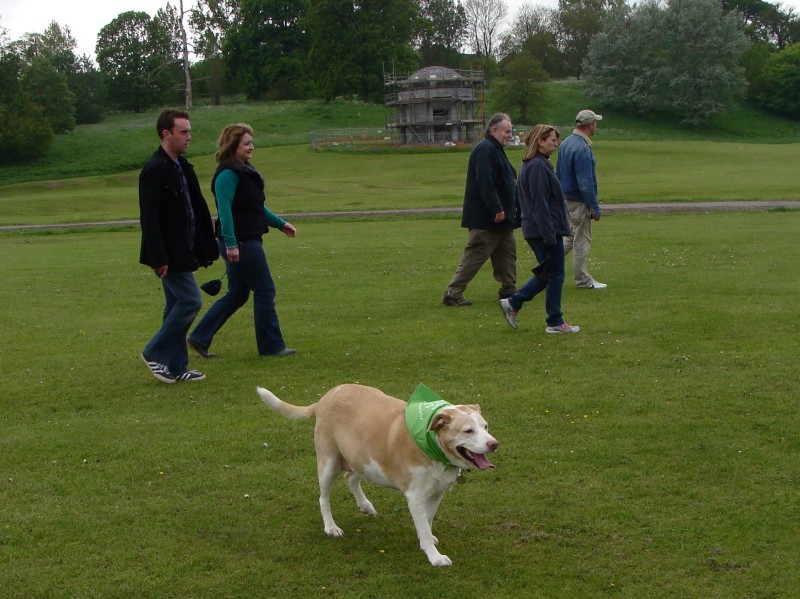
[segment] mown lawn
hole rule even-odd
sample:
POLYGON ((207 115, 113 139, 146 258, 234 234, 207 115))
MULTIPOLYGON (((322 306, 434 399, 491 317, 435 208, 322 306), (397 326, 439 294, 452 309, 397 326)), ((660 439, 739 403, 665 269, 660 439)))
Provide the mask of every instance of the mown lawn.
MULTIPOLYGON (((800 595, 798 517, 796 370, 798 327, 793 310, 799 290, 793 266, 800 258, 793 234, 800 225, 800 212, 612 216, 597 223, 590 266, 609 289, 591 293, 565 287, 565 316, 584 330, 576 336, 546 336, 539 297, 521 311, 519 330, 507 327, 495 302, 496 284, 484 269, 467 291, 473 307, 453 310, 439 304, 466 238, 456 218, 302 221, 296 240, 270 234, 265 243, 278 286, 278 308, 287 341, 301 353, 290 360, 267 360, 257 357, 248 309, 229 321, 214 343, 220 359, 191 363, 209 376, 203 383, 166 386, 152 379, 137 355, 158 324, 162 302, 159 282, 137 262, 139 234, 135 229, 47 234, 0 233, 3 264, 0 433, 0 581, 4 597, 203 598, 238 597, 627 597, 792 597, 800 595), (493 472, 471 473, 445 497, 433 529, 454 566, 435 571, 419 549, 403 498, 396 492, 365 486, 380 515, 374 520, 359 514, 342 483, 335 488, 333 509, 346 537, 326 539, 319 519, 311 424, 284 420, 260 404, 254 387, 264 385, 291 402, 310 403, 335 384, 358 381, 405 399, 420 381, 455 403, 480 403, 500 444, 493 472)), ((534 263, 525 248, 519 253, 521 278, 534 263)), ((197 275, 203 281, 222 273, 217 265, 197 275)))

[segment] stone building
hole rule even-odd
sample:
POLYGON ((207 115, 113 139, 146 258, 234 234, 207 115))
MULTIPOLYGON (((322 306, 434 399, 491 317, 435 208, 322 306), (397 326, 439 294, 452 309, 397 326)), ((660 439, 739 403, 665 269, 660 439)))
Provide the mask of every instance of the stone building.
POLYGON ((395 116, 388 119, 387 128, 397 130, 397 138, 400 144, 471 144, 482 134, 483 116, 484 77, 482 71, 455 70, 440 66, 430 66, 422 69, 405 78, 392 75, 385 77, 386 106, 395 109, 395 116))

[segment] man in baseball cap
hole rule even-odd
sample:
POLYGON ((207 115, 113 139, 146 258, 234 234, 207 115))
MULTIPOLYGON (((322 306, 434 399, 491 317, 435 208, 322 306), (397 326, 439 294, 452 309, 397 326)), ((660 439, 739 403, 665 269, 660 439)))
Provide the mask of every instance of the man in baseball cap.
POLYGON ((583 109, 575 116, 576 126, 572 133, 561 143, 558 154, 557 172, 563 191, 573 230, 573 236, 564 238, 565 254, 573 250, 574 275, 576 286, 580 288, 593 289, 602 289, 608 286, 594 279, 588 271, 588 255, 591 244, 591 236, 592 220, 599 221, 601 213, 597 196, 597 180, 595 170, 596 161, 592 151, 592 138, 597 128, 597 123, 604 117, 588 109, 583 109))
POLYGON ((595 121, 599 121, 603 119, 602 115, 597 114, 591 110, 585 109, 579 112, 576 116, 576 125, 581 126, 585 126, 590 124, 595 121))

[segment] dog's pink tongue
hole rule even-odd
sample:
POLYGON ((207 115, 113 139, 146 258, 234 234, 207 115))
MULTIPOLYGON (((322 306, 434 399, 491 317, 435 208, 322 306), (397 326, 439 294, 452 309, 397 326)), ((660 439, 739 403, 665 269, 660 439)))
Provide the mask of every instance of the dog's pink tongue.
POLYGON ((472 454, 473 462, 479 470, 483 470, 491 468, 494 468, 494 466, 484 455, 480 454, 472 454))

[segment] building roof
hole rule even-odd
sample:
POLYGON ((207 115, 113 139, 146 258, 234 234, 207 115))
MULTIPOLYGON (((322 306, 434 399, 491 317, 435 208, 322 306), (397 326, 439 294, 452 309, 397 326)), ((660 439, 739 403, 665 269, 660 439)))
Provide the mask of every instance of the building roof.
POLYGON ((455 70, 442 66, 429 66, 421 69, 409 76, 409 81, 436 80, 454 80, 461 79, 461 74, 455 70))

